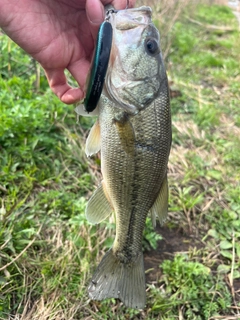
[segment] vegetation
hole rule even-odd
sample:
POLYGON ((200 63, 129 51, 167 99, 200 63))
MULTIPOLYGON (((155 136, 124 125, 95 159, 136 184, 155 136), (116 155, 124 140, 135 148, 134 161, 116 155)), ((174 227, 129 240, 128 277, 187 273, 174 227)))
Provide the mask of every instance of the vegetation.
MULTIPOLYGON (((239 109, 240 93, 240 36, 237 22, 230 8, 198 1, 193 5, 186 0, 178 1, 148 1, 154 10, 154 19, 161 32, 164 54, 169 76, 172 100, 173 128, 173 143, 169 165, 169 179, 170 193, 169 218, 164 227, 172 236, 171 245, 174 251, 161 256, 155 266, 155 279, 147 281, 147 306, 143 311, 127 309, 120 302, 113 299, 101 302, 89 301, 87 293, 88 282, 98 261, 112 244, 115 226, 113 218, 97 226, 90 226, 83 215, 87 200, 101 178, 99 157, 87 161, 84 154, 84 143, 87 132, 95 120, 90 118, 80 118, 78 123, 72 107, 62 104, 50 91, 42 71, 39 78, 39 66, 4 35, 0 34, 0 264, 0 319, 48 320, 65 319, 167 319, 240 319, 240 113, 239 109)), ((167 240, 154 232, 148 219, 143 242, 145 255, 155 256, 167 240)))

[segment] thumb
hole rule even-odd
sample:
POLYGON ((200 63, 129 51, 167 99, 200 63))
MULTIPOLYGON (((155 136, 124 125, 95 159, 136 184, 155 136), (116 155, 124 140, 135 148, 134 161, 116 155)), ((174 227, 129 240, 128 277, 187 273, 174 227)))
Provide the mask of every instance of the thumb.
POLYGON ((103 5, 100 0, 87 0, 86 3, 86 11, 88 18, 89 21, 94 25, 99 26, 104 19, 105 15, 104 9, 103 5))

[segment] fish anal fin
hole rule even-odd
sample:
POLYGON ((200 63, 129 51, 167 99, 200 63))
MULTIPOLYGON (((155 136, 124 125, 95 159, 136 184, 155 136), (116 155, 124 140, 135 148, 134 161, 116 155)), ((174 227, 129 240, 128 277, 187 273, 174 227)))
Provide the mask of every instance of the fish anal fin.
POLYGON ((86 146, 85 151, 87 156, 91 156, 94 154, 95 154, 100 151, 101 146, 100 129, 99 121, 97 120, 91 129, 87 139, 86 142, 86 146))
POLYGON ((154 229, 156 226, 156 218, 157 216, 161 224, 163 224, 167 217, 168 211, 168 186, 167 173, 163 181, 158 195, 153 205, 150 210, 151 217, 154 229))
POLYGON ((126 307, 137 309, 144 309, 146 301, 145 284, 145 277, 143 259, 143 255, 141 251, 136 259, 136 261, 130 264, 126 264, 118 260, 111 248, 105 255, 97 268, 97 269, 88 288, 89 296, 92 300, 103 300, 107 298, 118 298, 124 303, 126 307))

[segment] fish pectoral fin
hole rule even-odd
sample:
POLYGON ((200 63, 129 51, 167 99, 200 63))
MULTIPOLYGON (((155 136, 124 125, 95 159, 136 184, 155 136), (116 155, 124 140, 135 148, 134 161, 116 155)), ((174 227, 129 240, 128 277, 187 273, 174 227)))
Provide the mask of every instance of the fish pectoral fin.
POLYGON ((143 309, 145 306, 146 301, 145 282, 145 276, 143 260, 143 255, 141 251, 136 259, 136 261, 130 264, 126 264, 118 260, 111 248, 105 255, 99 265, 94 275, 88 288, 89 297, 94 300, 103 300, 107 298, 119 298, 128 308, 143 309))
POLYGON ((156 218, 157 216, 161 224, 163 224, 167 217, 168 211, 168 186, 167 173, 164 179, 158 195, 155 201, 155 202, 151 208, 150 211, 152 222, 154 229, 156 226, 156 218))
POLYGON ((119 120, 115 120, 115 124, 120 141, 122 147, 126 153, 130 155, 134 155, 135 147, 135 133, 132 124, 128 118, 129 117, 123 117, 123 118, 119 120))
POLYGON ((100 185, 95 191, 89 200, 86 207, 85 214, 86 212, 86 217, 89 222, 93 224, 97 224, 106 219, 113 211, 113 209, 105 194, 103 184, 104 186, 104 182, 102 181, 100 185))
POLYGON ((101 147, 100 130, 100 125, 98 120, 97 120, 91 129, 87 139, 86 142, 86 146, 85 151, 87 156, 91 156, 94 154, 95 154, 100 151, 101 147))

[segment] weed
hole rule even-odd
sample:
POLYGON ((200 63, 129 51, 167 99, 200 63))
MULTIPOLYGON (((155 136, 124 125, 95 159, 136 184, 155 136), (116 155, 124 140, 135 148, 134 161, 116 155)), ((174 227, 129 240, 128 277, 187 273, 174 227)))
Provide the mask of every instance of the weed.
POLYGON ((189 257, 185 255, 176 255, 173 261, 165 260, 162 264, 163 275, 160 280, 161 291, 155 291, 153 310, 156 312, 162 312, 166 316, 175 313, 177 314, 180 308, 184 319, 209 319, 212 315, 216 316, 223 310, 227 311, 231 304, 231 296, 226 287, 223 281, 213 277, 209 268, 198 262, 194 261, 189 261, 189 257))

